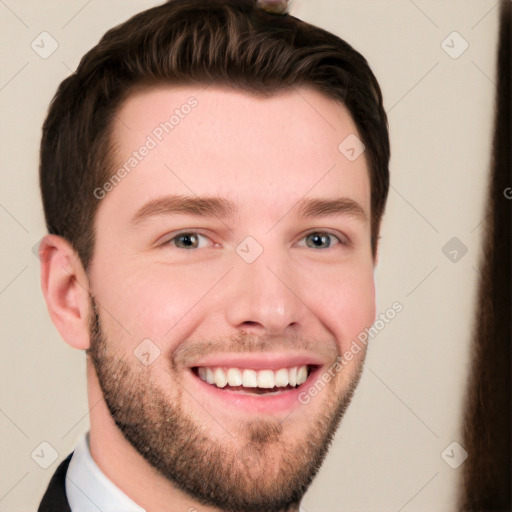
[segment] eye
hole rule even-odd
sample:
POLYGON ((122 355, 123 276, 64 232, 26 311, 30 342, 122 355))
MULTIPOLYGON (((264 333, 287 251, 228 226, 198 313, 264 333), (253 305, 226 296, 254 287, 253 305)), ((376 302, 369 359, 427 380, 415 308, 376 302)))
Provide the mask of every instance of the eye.
POLYGON ((311 248, 318 249, 327 249, 334 245, 341 244, 345 245, 347 244, 337 236, 331 233, 325 232, 313 232, 304 237, 305 242, 306 246, 311 248))
POLYGON ((165 245, 169 244, 181 249, 188 249, 186 250, 202 248, 207 247, 207 243, 201 243, 201 240, 207 240, 209 239, 205 236, 196 232, 183 232, 176 235, 172 238, 167 241, 165 245))

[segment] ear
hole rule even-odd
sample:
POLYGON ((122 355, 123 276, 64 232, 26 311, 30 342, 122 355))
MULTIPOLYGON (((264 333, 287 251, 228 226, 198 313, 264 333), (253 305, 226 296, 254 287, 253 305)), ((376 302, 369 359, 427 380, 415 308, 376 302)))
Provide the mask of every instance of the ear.
POLYGON ((51 319, 63 338, 71 347, 84 350, 90 346, 89 330, 89 314, 90 304, 88 279, 79 257, 69 243, 61 237, 54 235, 47 235, 40 241, 39 256, 41 264, 41 285, 51 319))

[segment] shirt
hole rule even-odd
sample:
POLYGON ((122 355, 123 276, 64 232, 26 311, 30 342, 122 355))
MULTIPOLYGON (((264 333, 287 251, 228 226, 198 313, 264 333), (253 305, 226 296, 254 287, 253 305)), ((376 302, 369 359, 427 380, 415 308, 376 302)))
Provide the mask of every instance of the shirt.
POLYGON ((67 497, 72 512, 146 512, 138 505, 116 486, 99 468, 91 456, 89 442, 89 432, 82 436, 76 447, 71 459, 66 476, 65 484, 67 497))

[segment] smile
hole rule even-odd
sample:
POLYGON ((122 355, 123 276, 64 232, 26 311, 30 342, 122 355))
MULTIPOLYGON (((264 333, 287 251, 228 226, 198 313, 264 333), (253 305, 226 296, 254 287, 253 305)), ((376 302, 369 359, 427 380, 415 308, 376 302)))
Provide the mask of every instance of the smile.
POLYGON ((285 367, 277 369, 252 369, 232 367, 199 367, 195 368, 196 373, 202 381, 220 388, 229 387, 231 391, 240 390, 238 391, 249 390, 257 393, 262 391, 267 393, 269 390, 278 391, 296 388, 305 382, 309 375, 311 368, 307 365, 301 365, 287 368, 285 367))
POLYGON ((198 360, 188 366, 188 370, 185 374, 185 384, 193 396, 200 398, 201 402, 215 415, 227 413, 241 415, 267 414, 287 416, 291 410, 304 406, 299 399, 300 393, 321 375, 322 371, 329 364, 326 359, 310 352, 293 352, 249 353, 213 353, 198 360))

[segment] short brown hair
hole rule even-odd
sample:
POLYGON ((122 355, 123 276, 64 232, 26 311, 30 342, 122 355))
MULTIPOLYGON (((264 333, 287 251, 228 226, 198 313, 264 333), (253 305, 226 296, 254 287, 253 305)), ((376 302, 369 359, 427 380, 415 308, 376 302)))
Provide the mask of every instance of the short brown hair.
POLYGON ((384 211, 389 185, 389 163, 390 153, 387 118, 379 85, 365 58, 337 36, 289 15, 272 15, 261 10, 254 0, 171 0, 163 5, 144 11, 107 32, 96 46, 83 57, 75 73, 61 83, 52 101, 43 128, 40 157, 40 184, 48 232, 66 238, 78 253, 86 271, 92 258, 94 243, 94 217, 100 202, 92 192, 110 177, 114 165, 110 140, 112 122, 122 102, 134 88, 166 83, 182 85, 215 84, 259 94, 270 95, 291 87, 307 85, 344 104, 351 114, 366 148, 370 171, 372 248, 375 255, 380 223, 384 211))

